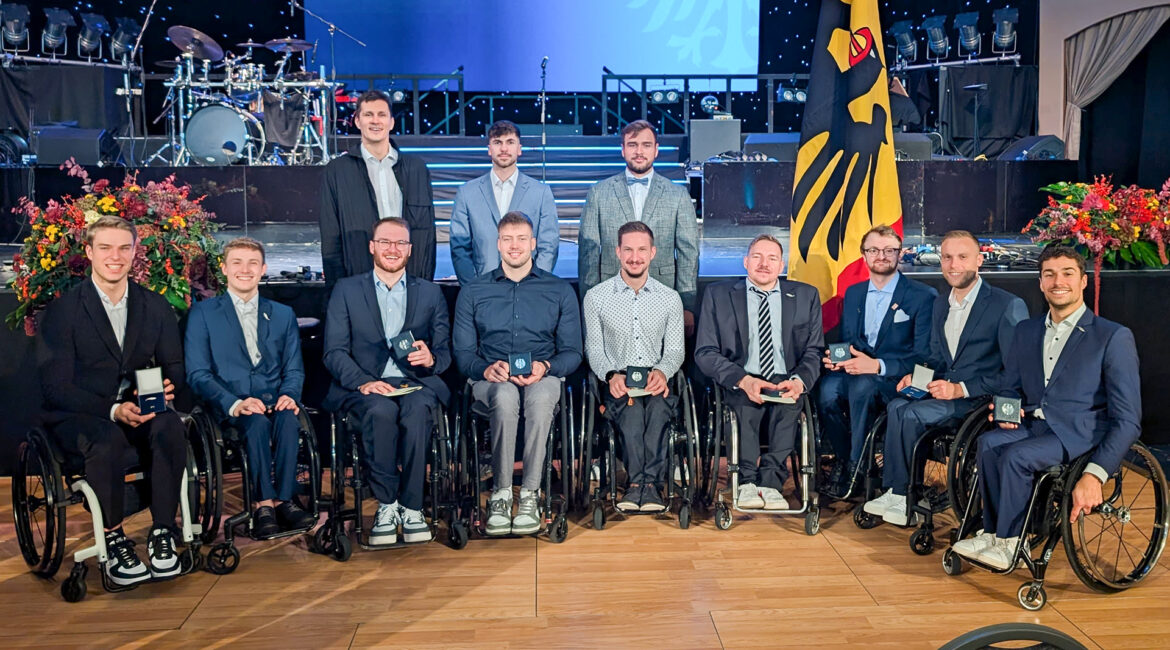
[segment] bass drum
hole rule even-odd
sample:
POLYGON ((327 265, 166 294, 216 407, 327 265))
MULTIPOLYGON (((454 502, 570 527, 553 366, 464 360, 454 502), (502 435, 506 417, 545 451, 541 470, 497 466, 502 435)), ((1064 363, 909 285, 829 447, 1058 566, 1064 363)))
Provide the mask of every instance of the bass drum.
POLYGON ((187 123, 185 143, 192 160, 200 165, 217 166, 229 165, 245 157, 250 163, 258 160, 266 145, 264 129, 259 120, 251 114, 233 107, 224 105, 210 105, 198 109, 187 123))

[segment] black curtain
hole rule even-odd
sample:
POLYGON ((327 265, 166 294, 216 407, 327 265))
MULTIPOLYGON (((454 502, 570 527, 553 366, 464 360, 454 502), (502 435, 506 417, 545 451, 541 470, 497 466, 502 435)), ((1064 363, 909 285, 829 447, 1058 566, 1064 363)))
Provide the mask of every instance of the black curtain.
POLYGON ((0 129, 13 129, 28 140, 30 123, 40 125, 51 123, 75 123, 80 128, 116 131, 128 121, 124 99, 116 95, 116 89, 122 85, 122 76, 119 71, 101 67, 79 67, 63 65, 33 65, 0 68, 0 129))
POLYGON ((1137 184, 1143 187, 1160 188, 1170 175, 1170 67, 1166 63, 1170 54, 1170 23, 1166 23, 1142 52, 1104 94, 1086 108, 1082 121, 1081 144, 1081 178, 1090 178, 1097 175, 1112 175, 1115 185, 1137 184))
POLYGON ((969 158, 982 154, 990 158, 999 155, 1015 140, 1035 134, 1037 116, 1038 74, 1036 66, 968 66, 943 69, 940 78, 940 126, 944 142, 951 152, 969 158), (979 150, 974 151, 975 108, 978 94, 978 110, 979 150), (986 91, 965 90, 968 86, 986 84, 986 91))

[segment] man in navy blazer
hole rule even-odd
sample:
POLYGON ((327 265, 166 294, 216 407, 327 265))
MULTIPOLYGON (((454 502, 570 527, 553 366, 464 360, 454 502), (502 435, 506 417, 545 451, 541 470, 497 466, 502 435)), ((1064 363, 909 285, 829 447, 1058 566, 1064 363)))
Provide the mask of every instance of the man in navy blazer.
POLYGON ((817 290, 808 284, 778 279, 783 266, 783 248, 772 235, 759 235, 753 240, 744 259, 747 279, 714 283, 703 292, 697 329, 695 359, 700 371, 726 390, 727 401, 739 420, 740 480, 737 503, 740 508, 782 510, 789 508, 780 491, 787 477, 787 459, 793 450, 798 419, 803 405, 802 396, 813 387, 820 373, 823 346, 822 309, 817 290), (765 403, 760 395, 762 391, 779 391, 782 396, 797 400, 794 404, 765 403), (760 431, 768 430, 769 452, 760 457, 760 431))
POLYGON ((1088 312, 1082 295, 1087 282, 1084 259, 1072 248, 1051 245, 1040 256, 1040 287, 1049 307, 1046 314, 1023 321, 1017 326, 1001 395, 1022 399, 1023 424, 1000 423, 1001 430, 985 434, 979 440, 978 465, 983 505, 984 530, 975 537, 955 543, 955 552, 1005 571, 1012 564, 1032 490, 1034 472, 1090 454, 1090 462, 1073 489, 1072 522, 1102 502, 1102 485, 1120 466, 1123 458, 1140 434, 1141 411, 1138 358, 1133 334, 1128 328, 1088 312))
POLYGON ((380 503, 370 535, 370 545, 395 544, 400 524, 404 543, 429 541, 432 535, 421 513, 426 456, 438 404, 450 400, 449 390, 439 376, 451 363, 450 328, 446 302, 436 284, 404 273, 411 249, 408 224, 401 219, 389 218, 380 220, 372 229, 369 247, 375 270, 340 280, 330 298, 325 329, 324 364, 334 378, 324 404, 327 409, 348 411, 357 421, 366 452, 371 490, 380 503), (392 356, 392 342, 408 333, 414 338, 413 349, 406 357, 392 356))
POLYGON ((292 501, 299 443, 299 405, 305 376, 300 347, 299 329, 293 309, 259 296, 258 285, 266 270, 264 246, 255 239, 240 237, 224 245, 223 270, 227 280, 227 293, 192 306, 185 336, 185 360, 188 382, 218 417, 243 431, 249 463, 249 478, 257 498, 252 528, 258 537, 267 538, 283 530, 302 530, 311 526, 314 518, 292 501))
POLYGON ((862 236, 861 251, 870 275, 869 282, 857 283, 847 289, 843 301, 840 342, 850 344, 851 359, 835 363, 826 355, 823 363, 828 372, 820 380, 817 391, 818 407, 823 434, 831 444, 838 460, 829 482, 839 495, 847 493, 860 458, 865 437, 883 407, 895 397, 897 381, 928 357, 933 305, 938 292, 897 272, 903 238, 892 228, 879 224, 862 236))
MULTIPOLYGON (((934 380, 928 384, 929 397, 921 400, 897 398, 888 405, 883 471, 884 494, 864 504, 864 511, 897 525, 910 525, 906 496, 912 472, 910 465, 913 448, 928 426, 959 420, 974 407, 975 399, 992 393, 1002 380, 1003 364, 1009 353, 1016 324, 1027 317, 1026 306, 1020 298, 983 282, 978 272, 983 260, 977 239, 968 231, 951 231, 946 233, 940 246, 942 273, 952 291, 935 299, 931 321, 930 356, 926 365, 934 370, 934 380)), ((898 392, 911 384, 911 377, 908 373, 898 382, 898 392)))
POLYGON ((519 129, 513 122, 503 120, 493 123, 488 130, 488 152, 492 162, 491 171, 466 183, 457 190, 450 222, 450 250, 455 271, 461 286, 501 265, 497 247, 497 225, 506 213, 516 211, 524 213, 532 223, 537 245, 533 258, 537 268, 552 273, 555 266, 559 247, 559 224, 556 206, 551 189, 533 178, 520 172, 516 163, 522 152, 519 129))

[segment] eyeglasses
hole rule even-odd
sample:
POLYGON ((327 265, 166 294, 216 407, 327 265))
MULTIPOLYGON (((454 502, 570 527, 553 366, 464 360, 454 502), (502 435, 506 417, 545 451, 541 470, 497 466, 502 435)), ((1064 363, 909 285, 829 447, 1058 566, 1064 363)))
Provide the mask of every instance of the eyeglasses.
POLYGON ((880 249, 871 247, 863 249, 863 253, 871 257, 876 257, 880 256, 887 257, 897 257, 900 252, 900 248, 890 248, 880 249))
POLYGON ((373 242, 376 246, 383 249, 387 249, 392 247, 400 249, 404 249, 411 246, 411 242, 404 240, 400 240, 374 239, 373 242))

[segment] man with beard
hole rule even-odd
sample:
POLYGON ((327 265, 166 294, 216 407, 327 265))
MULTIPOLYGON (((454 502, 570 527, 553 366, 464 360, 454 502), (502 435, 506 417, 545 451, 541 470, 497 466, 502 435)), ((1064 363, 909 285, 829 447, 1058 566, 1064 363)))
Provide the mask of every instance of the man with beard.
MULTIPOLYGON (((912 470, 910 466, 913 447, 929 426, 959 421, 974 407, 975 398, 991 394, 1002 380, 1003 364, 1008 355, 1016 324, 1028 316, 1026 306, 1020 298, 984 282, 978 273, 983 260, 977 239, 967 231, 955 230, 945 234, 940 247, 942 273, 952 291, 935 299, 931 318, 930 353, 927 365, 934 370, 934 379, 928 385, 929 397, 918 401, 897 397, 888 405, 883 470, 884 494, 864 504, 864 511, 897 525, 912 525, 906 497, 912 470)), ((898 391, 911 384, 911 374, 906 374, 897 384, 898 391)))
POLYGON ((369 272, 374 267, 366 252, 370 228, 381 218, 402 218, 409 226, 409 240, 414 244, 407 274, 429 281, 434 276, 436 243, 431 182, 429 171, 421 159, 403 154, 389 136, 394 127, 389 96, 380 90, 369 90, 360 95, 355 106, 354 123, 361 133, 360 146, 330 161, 326 167, 323 177, 319 218, 322 257, 327 293, 341 278, 369 272))
POLYGON ((449 323, 447 305, 437 285, 406 273, 412 246, 407 221, 389 217, 374 224, 367 247, 373 260, 374 271, 339 280, 330 298, 326 322, 323 363, 334 379, 323 405, 329 410, 350 412, 360 429, 369 471, 367 481, 379 505, 369 536, 370 545, 396 544, 400 524, 404 543, 428 542, 432 535, 421 513, 427 451, 438 404, 448 402, 451 393, 439 375, 450 365, 449 323), (412 351, 405 357, 391 355, 395 344, 407 333, 413 337, 412 351))
POLYGON ((726 400, 739 422, 739 487, 736 501, 740 508, 778 510, 789 508, 781 490, 787 478, 787 460, 792 451, 805 393, 817 382, 823 345, 821 306, 817 289, 808 284, 778 279, 783 268, 783 247, 772 235, 758 235, 751 243, 743 262, 748 278, 715 283, 704 291, 696 340, 695 361, 702 372, 726 390, 726 400), (764 403, 761 391, 777 391, 795 403, 764 403), (769 452, 761 457, 760 430, 768 431, 769 452))
POLYGON ((532 255, 537 245, 531 221, 521 212, 508 212, 498 223, 497 249, 501 262, 497 268, 466 285, 458 295, 454 323, 454 352, 459 370, 471 380, 474 399, 489 408, 493 459, 494 489, 490 499, 486 531, 489 535, 532 534, 540 530, 539 496, 547 441, 561 390, 561 379, 574 372, 582 360, 580 315, 575 296, 569 283, 535 266, 532 255), (522 410, 525 419, 522 481, 517 512, 512 518, 512 488, 516 438, 522 410), (510 361, 518 354, 524 363, 510 361))
POLYGON ((882 409, 895 395, 898 380, 928 358, 933 304, 938 292, 897 272, 903 239, 893 228, 883 225, 872 228, 862 239, 861 250, 869 271, 870 280, 847 288, 843 301, 840 341, 850 345, 851 358, 835 363, 827 356, 822 360, 827 373, 821 378, 817 393, 817 402, 823 434, 831 444, 838 460, 830 477, 830 486, 836 494, 848 493, 860 457, 865 437, 882 409))
POLYGON ((1128 328, 1088 312, 1082 295, 1087 283, 1084 258, 1071 247, 1049 246, 1039 257, 1041 290, 1049 307, 1045 314, 1024 321, 1017 325, 1000 395, 1021 399, 1022 424, 1000 423, 1001 430, 980 436, 977 460, 982 497, 984 529, 973 538, 956 542, 953 548, 958 554, 1004 571, 1013 564, 1033 486, 1034 473, 1091 452, 1090 461, 1072 489, 1071 522, 1103 503, 1102 487, 1140 435, 1141 401, 1138 358, 1133 334, 1128 328))
POLYGON ((592 374, 607 384, 603 397, 607 416, 615 422, 623 437, 629 486, 617 506, 627 511, 662 512, 666 506, 660 492, 665 476, 665 432, 678 398, 670 394, 667 381, 677 373, 684 360, 683 304, 677 292, 652 277, 649 270, 657 251, 652 230, 645 222, 631 221, 617 230, 615 257, 620 262, 620 273, 595 286, 585 295, 584 308, 587 356, 592 374), (645 384, 646 395, 632 398, 626 382, 627 368, 650 368, 645 384))
POLYGON ((581 215, 578 256, 578 276, 582 296, 604 279, 616 276, 619 270, 617 232, 621 224, 634 221, 645 223, 655 235, 656 242, 662 245, 665 254, 654 260, 649 269, 651 277, 680 294, 684 309, 685 328, 688 334, 693 330, 693 312, 696 307, 699 235, 695 210, 686 189, 655 173, 652 167, 658 154, 657 134, 652 125, 644 120, 636 120, 622 129, 622 155, 627 164, 624 172, 599 182, 590 189, 581 215))
POLYGON ((521 212, 532 221, 536 242, 536 251, 532 256, 537 268, 552 273, 558 256, 559 227, 555 202, 550 188, 518 170, 516 162, 522 153, 519 129, 513 122, 502 120, 491 125, 488 131, 488 152, 493 164, 489 173, 467 182, 457 191, 451 216, 450 231, 450 249, 455 272, 461 285, 465 285, 475 278, 500 266, 500 256, 497 250, 497 225, 505 214, 512 211, 521 212))

